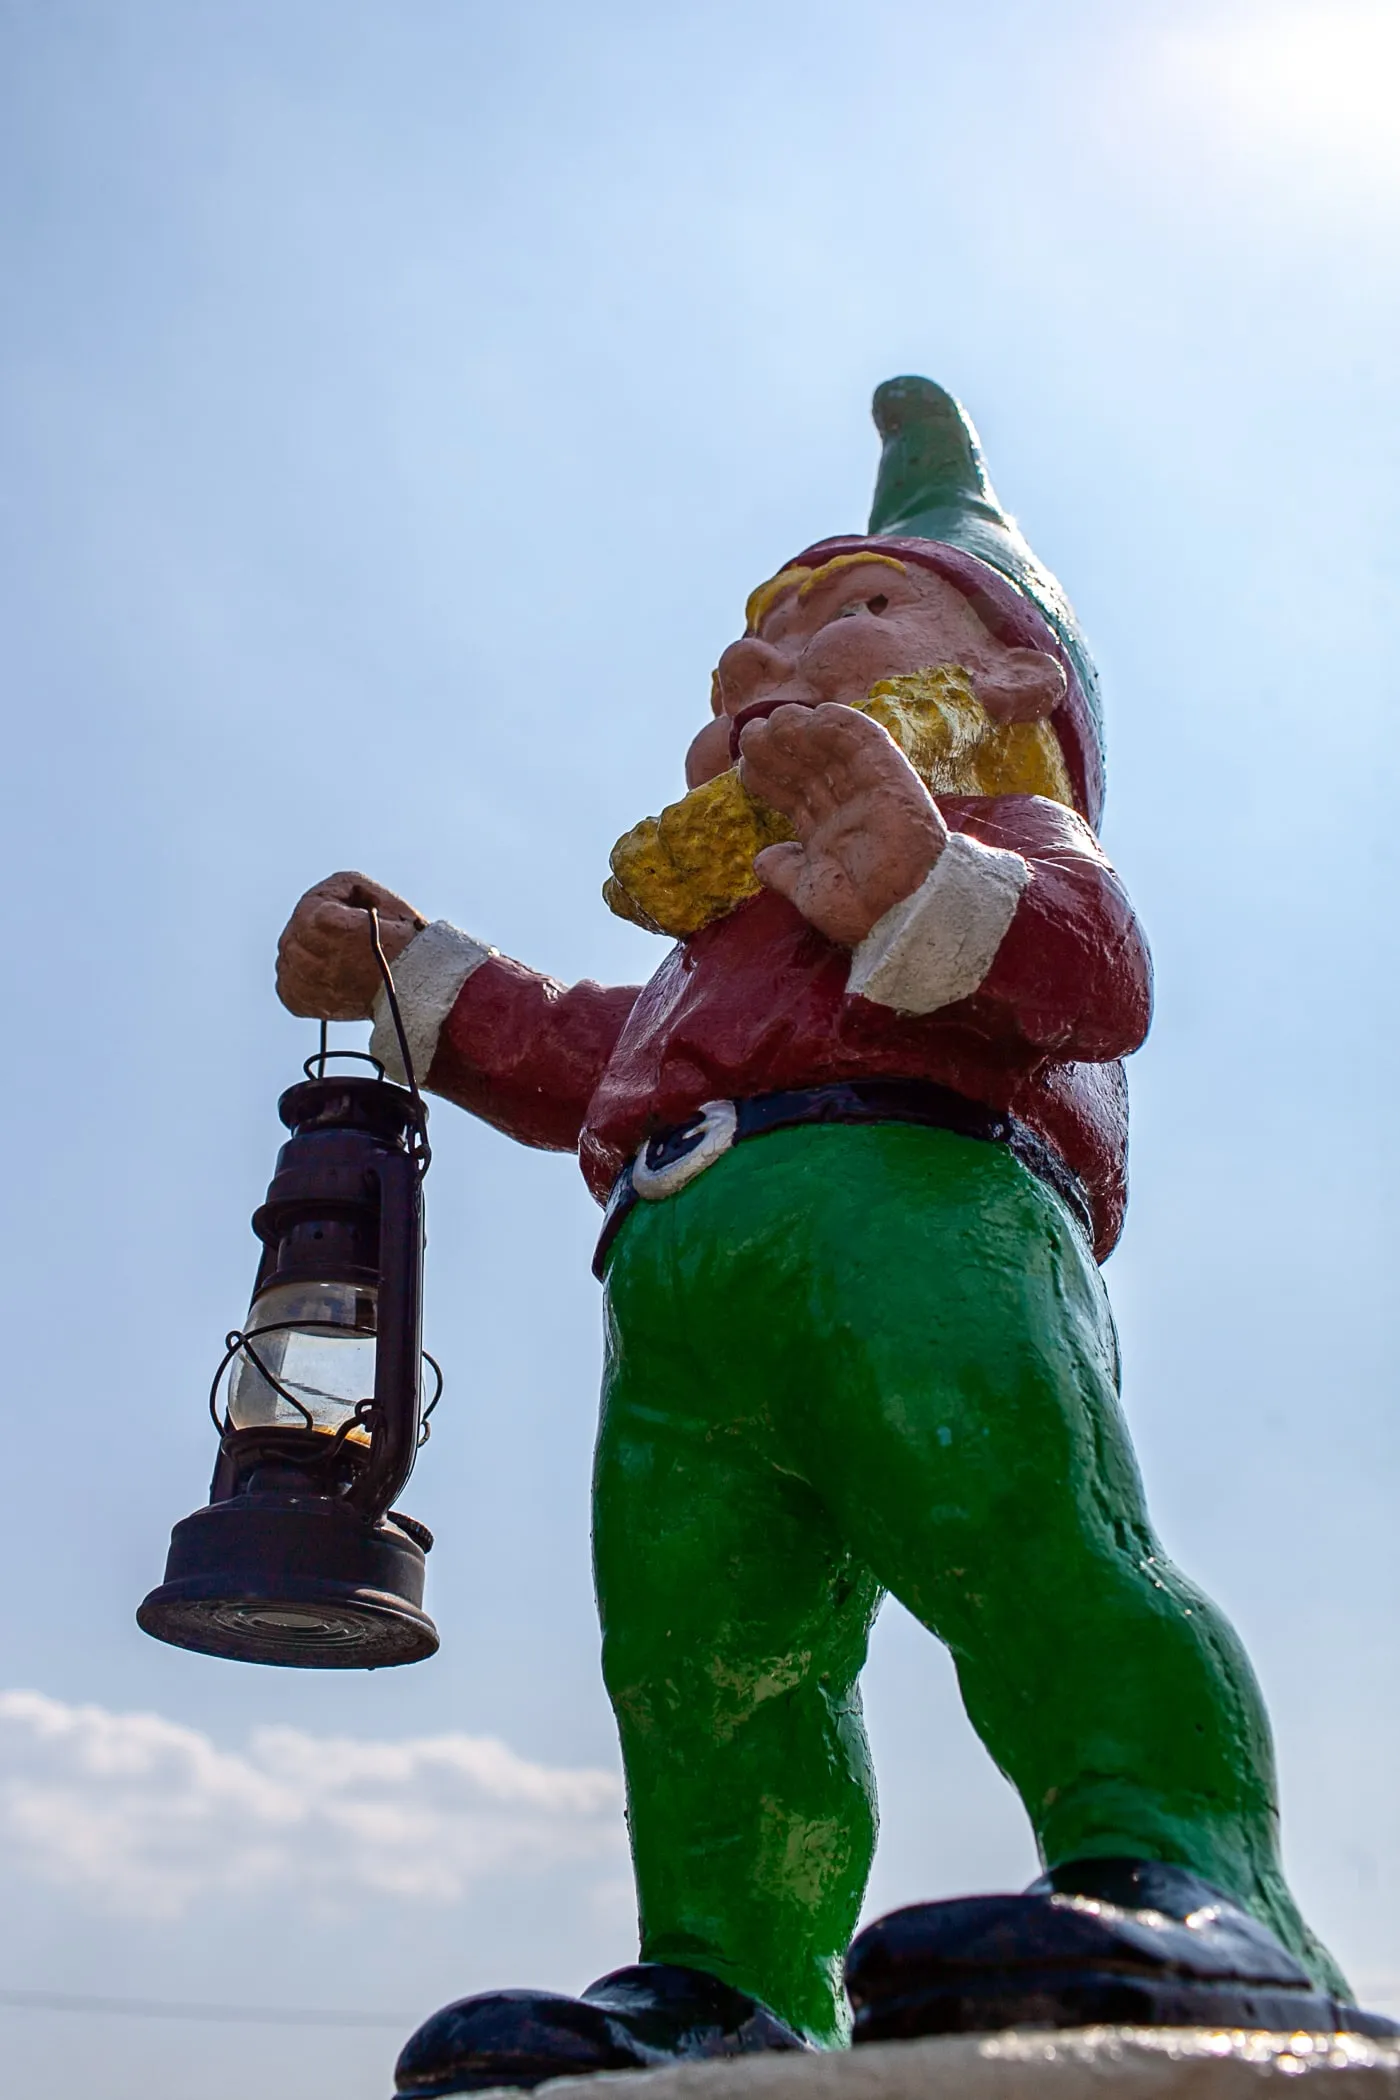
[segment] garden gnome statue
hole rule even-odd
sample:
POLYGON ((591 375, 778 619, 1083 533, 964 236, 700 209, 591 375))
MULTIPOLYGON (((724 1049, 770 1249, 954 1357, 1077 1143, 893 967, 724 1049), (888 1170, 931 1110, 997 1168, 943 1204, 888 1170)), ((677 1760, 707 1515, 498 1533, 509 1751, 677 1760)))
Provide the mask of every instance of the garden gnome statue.
POLYGON ((355 874, 334 875, 303 897, 281 941, 278 988, 298 1015, 376 1018, 375 1053, 399 1070, 359 906, 377 903, 414 1058, 431 1089, 530 1146, 576 1151, 604 1214, 598 1257, 608 1339, 593 1514, 604 1673, 620 1731, 640 1916, 640 1959, 574 1997, 517 1989, 467 1998, 429 2019, 400 2057, 400 2094, 424 2096, 706 2055, 844 2044, 905 2034, 1098 2020, 1377 2031, 1298 1912, 1280 1869, 1270 1729, 1249 1663, 1229 1623, 1167 1558, 1152 1531, 1119 1403, 1115 1330, 1098 1266, 1118 1239, 1125 1201, 1125 1059, 1149 1027, 1150 960, 1131 906, 1096 837, 1103 781, 1096 673, 1070 606, 994 496, 969 419, 939 386, 903 377, 874 397, 884 447, 869 532, 811 545, 754 590, 686 760, 687 793, 618 841, 604 895, 613 910, 673 941, 646 986, 560 985, 355 874), (853 1935, 876 1839, 875 1796, 858 1690, 872 1619, 889 1591, 952 1651, 971 1724, 1024 1803, 1046 1871, 1027 1893, 918 1905, 853 1935))

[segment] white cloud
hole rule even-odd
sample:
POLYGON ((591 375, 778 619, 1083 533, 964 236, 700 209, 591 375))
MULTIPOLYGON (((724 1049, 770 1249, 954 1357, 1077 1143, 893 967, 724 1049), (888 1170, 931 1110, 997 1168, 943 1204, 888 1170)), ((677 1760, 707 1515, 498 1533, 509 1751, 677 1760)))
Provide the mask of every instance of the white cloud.
POLYGON ((0 1859, 116 1912, 152 1917, 176 1917, 202 1894, 282 1892, 311 1906, 341 1905, 371 1895, 447 1905, 485 1874, 597 1862, 600 1882, 616 1880, 624 1850, 620 1781, 608 1771, 533 1765, 493 1738, 448 1735, 389 1742, 314 1736, 287 1727, 258 1728, 242 1753, 221 1750, 203 1733, 153 1714, 116 1714, 95 1706, 70 1706, 33 1691, 0 1692, 0 1859))

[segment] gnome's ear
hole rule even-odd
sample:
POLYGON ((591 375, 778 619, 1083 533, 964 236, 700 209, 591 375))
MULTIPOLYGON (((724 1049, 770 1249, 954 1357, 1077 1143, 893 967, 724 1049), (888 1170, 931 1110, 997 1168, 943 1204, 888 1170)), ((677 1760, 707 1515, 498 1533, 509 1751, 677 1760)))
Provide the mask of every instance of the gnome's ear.
POLYGON ((1011 648, 1000 651, 994 661, 974 672, 973 681, 976 694, 989 715, 1001 723, 1044 720, 1049 717, 1065 698, 1068 680, 1063 665, 1051 654, 1030 648, 1011 648))

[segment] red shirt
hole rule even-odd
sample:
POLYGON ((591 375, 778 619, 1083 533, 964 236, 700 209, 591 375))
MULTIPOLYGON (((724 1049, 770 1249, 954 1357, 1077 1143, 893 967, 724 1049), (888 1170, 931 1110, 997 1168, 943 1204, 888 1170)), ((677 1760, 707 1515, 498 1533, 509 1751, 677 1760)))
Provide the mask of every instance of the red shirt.
POLYGON ((1127 1101, 1121 1059, 1141 1044, 1151 1017, 1151 961, 1126 893, 1087 825, 1074 812, 1040 797, 939 798, 949 828, 1021 855, 1033 873, 987 975, 975 994, 928 1016, 906 1015, 845 991, 851 952, 820 935, 786 900, 766 891, 673 948, 645 987, 604 988, 587 980, 569 987, 494 955, 470 975, 443 1026, 429 1077, 431 1087, 524 1143, 578 1151, 586 1179, 599 1201, 646 1136, 685 1122, 704 1102, 840 1080, 887 1077, 934 1081, 1024 1120, 1059 1152, 1085 1185, 1101 1260, 1118 1240, 1126 1199, 1127 1101))

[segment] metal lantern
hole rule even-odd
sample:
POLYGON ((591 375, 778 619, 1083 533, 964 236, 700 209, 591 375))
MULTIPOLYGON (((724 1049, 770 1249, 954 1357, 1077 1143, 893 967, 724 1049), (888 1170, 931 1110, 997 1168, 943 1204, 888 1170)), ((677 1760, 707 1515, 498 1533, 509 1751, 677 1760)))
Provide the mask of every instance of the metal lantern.
POLYGON ((428 1530, 391 1507, 406 1484, 442 1378, 420 1349, 423 1230, 422 1180, 429 1156, 424 1105, 411 1078, 407 1089, 377 1077, 328 1075, 324 1030, 321 1054, 307 1063, 308 1078, 282 1095, 278 1111, 289 1132, 264 1202, 251 1221, 263 1248, 246 1321, 229 1335, 209 1400, 221 1441, 208 1504, 174 1527, 163 1583, 146 1597, 136 1616, 144 1631, 177 1646, 238 1660, 313 1668, 378 1667, 420 1660, 436 1652, 439 1636, 422 1606, 428 1530), (423 1361, 437 1374, 437 1388, 426 1411, 421 1403, 423 1361))

